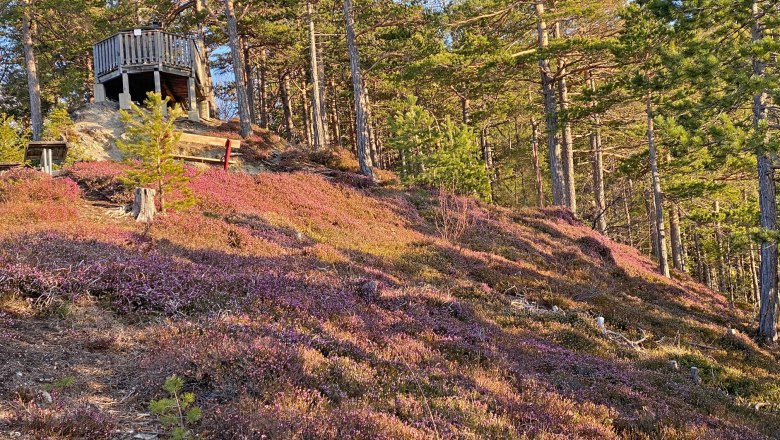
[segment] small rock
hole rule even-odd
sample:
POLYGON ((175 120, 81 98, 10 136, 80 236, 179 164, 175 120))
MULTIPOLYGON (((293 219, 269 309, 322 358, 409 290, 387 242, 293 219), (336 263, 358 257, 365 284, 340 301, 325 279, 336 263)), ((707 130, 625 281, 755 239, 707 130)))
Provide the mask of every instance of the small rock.
POLYGON ((138 433, 132 438, 136 439, 143 440, 155 440, 159 437, 158 436, 157 434, 138 433))
POLYGON ((702 380, 699 376, 699 369, 696 367, 691 367, 691 378, 694 383, 699 384, 700 384, 702 380))
POLYGON ((600 331, 604 334, 606 334, 605 320, 604 317, 599 316, 598 318, 597 316, 597 325, 600 331))
POLYGON ((42 398, 47 404, 51 404, 53 400, 52 397, 49 392, 45 391, 46 390, 41 390, 40 393, 39 393, 42 398))
POLYGON ((11 438, 17 438, 22 436, 21 432, 15 431, 12 431, 8 433, 11 438))
POLYGON ((379 296, 379 284, 376 280, 371 280, 363 283, 360 288, 360 295, 367 299, 373 299, 379 296))
POLYGON ((23 375, 23 373, 21 372, 16 372, 16 377, 17 377, 21 378, 23 375))
POLYGON ((676 360, 672 360, 668 362, 670 363, 669 364, 672 369, 676 371, 679 370, 679 365, 677 361, 676 360))
POLYGON ((300 242, 304 241, 303 240, 303 234, 301 232, 297 231, 296 232, 296 240, 300 242))

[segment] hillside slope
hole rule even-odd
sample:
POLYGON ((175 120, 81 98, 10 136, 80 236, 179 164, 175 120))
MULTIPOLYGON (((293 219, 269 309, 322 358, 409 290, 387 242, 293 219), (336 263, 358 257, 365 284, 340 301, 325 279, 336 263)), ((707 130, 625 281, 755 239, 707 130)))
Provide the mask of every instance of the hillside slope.
POLYGON ((436 196, 427 190, 366 186, 357 175, 333 170, 249 175, 211 170, 195 175, 191 184, 200 201, 195 209, 162 217, 147 229, 112 208, 127 197, 115 180, 122 167, 111 162, 77 163, 66 178, 53 179, 31 171, 11 171, 0 176, 0 438, 124 438, 165 431, 148 411, 149 400, 165 396, 161 387, 167 375, 179 374, 205 414, 192 428, 205 438, 567 438, 769 438, 777 435, 780 374, 776 355, 751 342, 749 312, 733 308, 721 297, 680 274, 670 281, 655 275, 653 264, 634 250, 601 237, 566 212, 554 209, 514 211, 469 203, 467 213, 456 208, 446 217, 436 196), (469 220, 462 236, 442 237, 443 224, 456 225, 459 219, 469 220), (603 315, 610 334, 604 336, 595 323, 603 315), (698 367, 702 384, 690 380, 690 367, 698 367))

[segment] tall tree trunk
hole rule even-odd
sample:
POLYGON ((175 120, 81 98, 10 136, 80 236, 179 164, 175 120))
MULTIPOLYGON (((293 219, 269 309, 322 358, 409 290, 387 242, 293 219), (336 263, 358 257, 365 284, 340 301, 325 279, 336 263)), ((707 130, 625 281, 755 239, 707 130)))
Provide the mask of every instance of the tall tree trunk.
MULTIPOLYGON (((268 129, 269 125, 269 111, 268 92, 267 58, 268 51, 263 47, 260 52, 260 57, 258 69, 259 84, 258 85, 259 116, 258 118, 260 127, 268 129)), ((280 84, 280 95, 281 93, 281 82, 280 84)))
MULTIPOLYGON (((566 59, 563 57, 558 57, 558 79, 557 84, 559 99, 559 105, 566 118, 563 122, 561 129, 562 130, 561 147, 564 189, 564 193, 567 207, 576 215, 577 211, 573 143, 573 138, 571 124, 566 114, 569 108, 569 102, 566 66, 566 59)), ((556 22, 554 26, 554 38, 561 39, 562 35, 560 22, 556 22)))
POLYGON ((633 235, 633 230, 632 219, 629 205, 633 195, 631 190, 632 186, 632 182, 629 178, 628 183, 624 189, 623 193, 623 202, 624 212, 626 220, 628 239, 628 244, 632 247, 634 246, 633 235))
MULTIPOLYGON (((778 279, 778 255, 777 242, 764 240, 761 242, 760 259, 760 285, 759 338, 766 342, 773 342, 777 339, 778 279)), ((757 160, 759 191, 760 219, 760 225, 763 230, 770 233, 776 233, 778 226, 776 193, 773 167, 770 152, 765 150, 769 137, 765 134, 763 143, 757 152, 757 160)), ((755 131, 764 130, 763 125, 767 118, 767 91, 761 91, 753 97, 753 123, 755 131)), ((752 31, 752 40, 756 42, 764 38, 763 25, 760 20, 764 11, 759 10, 759 0, 753 0, 752 5, 753 26, 752 31)), ((761 59, 755 58, 752 63, 753 75, 756 80, 761 80, 764 75, 764 64, 761 59)))
POLYGON ((462 119, 463 123, 467 125, 471 124, 471 114, 470 101, 468 97, 465 94, 459 95, 460 103, 461 101, 462 119))
POLYGON ((314 147, 312 134, 311 111, 308 99, 308 88, 305 71, 301 70, 301 80, 302 84, 301 93, 302 108, 303 114, 302 121, 303 119, 303 130, 305 139, 310 149, 314 147))
POLYGON ((361 173, 366 176, 372 179, 374 178, 371 166, 371 160, 368 142, 369 142, 369 123, 366 105, 367 99, 360 66, 359 53, 357 48, 355 38, 354 21, 351 0, 344 0, 344 9, 346 33, 354 96, 355 112, 356 142, 356 149, 361 173))
MULTIPOLYGON (((561 148, 557 134, 558 127, 556 95, 553 89, 550 61, 543 57, 539 62, 541 77, 541 85, 544 98, 544 103, 548 150, 553 201, 553 205, 566 206, 563 172, 561 168, 561 148)), ((535 12, 537 19, 537 29, 538 45, 540 49, 545 50, 549 44, 549 37, 546 22, 544 18, 545 10, 545 0, 535 0, 535 12)))
POLYGON ((312 91, 311 107, 312 143, 312 148, 316 150, 326 145, 325 132, 323 120, 321 97, 322 97, 321 86, 319 75, 317 40, 315 31, 313 6, 311 0, 308 0, 306 4, 307 10, 308 24, 311 79, 312 91))
POLYGON ((755 251, 751 243, 749 250, 749 261, 748 259, 750 278, 751 278, 752 294, 753 301, 756 303, 760 303, 760 285, 758 277, 758 273, 756 261, 755 251))
MULTIPOLYGON (((594 198, 596 209, 597 220, 596 224, 599 232, 606 235, 607 230, 606 201, 604 179, 604 173, 602 143, 601 130, 601 119, 600 115, 595 113, 592 117, 593 124, 589 138, 592 160, 594 198)), ((588 85, 591 92, 595 92, 595 81, 592 77, 592 73, 588 72, 588 85)), ((591 106, 595 106, 595 102, 591 102, 591 106)))
POLYGON ((324 145, 330 146, 332 143, 330 128, 330 117, 328 96, 326 83, 327 84, 323 51, 323 45, 319 41, 316 46, 317 52, 317 63, 319 83, 320 103, 320 114, 322 119, 323 133, 323 139, 324 145))
POLYGON ((40 140, 43 132, 43 121, 41 99, 41 93, 38 72, 38 65, 35 54, 33 42, 34 24, 32 18, 33 0, 24 0, 23 4, 22 25, 22 32, 24 56, 27 74, 33 140, 40 140))
POLYGON ((331 116, 331 122, 330 124, 332 129, 333 143, 339 147, 342 147, 340 120, 338 112, 338 95, 335 81, 332 77, 329 82, 330 86, 331 106, 330 104, 331 110, 330 114, 331 116))
POLYGON ((284 116, 285 131, 288 142, 292 142, 294 135, 294 126, 290 93, 290 75, 288 71, 283 71, 280 76, 279 81, 280 92, 284 116))
POLYGON ((683 248, 680 221, 679 208, 676 204, 672 203, 670 207, 669 218, 670 228, 672 257, 674 268, 679 271, 685 271, 684 265, 683 248))
POLYGON ((242 35, 240 39, 244 62, 244 72, 243 79, 246 85, 247 99, 250 115, 250 119, 253 124, 257 122, 257 110, 255 95, 256 97, 256 88, 254 67, 251 59, 248 41, 248 36, 242 35))
POLYGON ((720 208, 719 201, 716 200, 713 205, 713 210, 716 217, 714 228, 716 247, 717 268, 718 284, 718 290, 722 293, 727 293, 728 289, 726 275, 725 263, 724 260, 723 243, 720 221, 718 217, 720 213, 720 208))
POLYGON ((480 141, 483 159, 488 176, 491 190, 491 199, 495 201, 496 177, 493 156, 493 147, 488 137, 489 133, 488 128, 483 128, 480 134, 480 141))
POLYGON ((663 197, 658 169, 653 118, 652 96, 648 91, 646 99, 647 131, 649 150, 649 158, 651 173, 653 195, 655 207, 655 225, 657 242, 656 247, 659 266, 659 271, 665 276, 669 278, 670 274, 667 254, 666 235, 664 223, 663 206, 663 197))
POLYGON ((238 104, 238 110, 240 122, 240 134, 242 138, 246 138, 250 136, 252 132, 251 123, 251 115, 249 105, 248 93, 246 89, 246 83, 241 78, 244 71, 245 62, 241 49, 235 16, 233 0, 224 0, 225 8, 225 13, 234 74, 235 76, 236 92, 238 104))
POLYGON ((651 191, 644 191, 646 211, 648 221, 649 241, 649 247, 648 251, 649 256, 657 258, 658 254, 658 236, 655 215, 655 203, 651 191))
POLYGON ((535 182, 538 204, 541 209, 545 206, 544 193, 542 175, 539 158, 538 123, 535 118, 531 117, 532 141, 532 157, 535 176, 535 182))
MULTIPOLYGON (((208 117, 212 118, 216 116, 217 108, 213 90, 213 82, 209 62, 209 51, 205 41, 205 26, 203 20, 199 20, 197 30, 196 45, 201 56, 201 60, 203 67, 204 78, 201 78, 201 86, 203 89, 203 93, 208 106, 208 117)), ((195 10, 198 15, 202 14, 206 8, 205 4, 206 0, 195 0, 195 10)))

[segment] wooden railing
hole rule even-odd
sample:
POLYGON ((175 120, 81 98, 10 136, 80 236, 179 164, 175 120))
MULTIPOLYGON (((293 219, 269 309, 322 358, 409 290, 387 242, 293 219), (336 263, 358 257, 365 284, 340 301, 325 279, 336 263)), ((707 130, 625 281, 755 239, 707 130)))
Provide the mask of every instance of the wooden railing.
POLYGON ((119 68, 151 66, 168 67, 191 71, 194 67, 195 60, 194 43, 192 39, 158 30, 142 30, 139 35, 132 31, 121 32, 97 43, 93 47, 93 51, 95 75, 99 78, 115 71, 119 68))

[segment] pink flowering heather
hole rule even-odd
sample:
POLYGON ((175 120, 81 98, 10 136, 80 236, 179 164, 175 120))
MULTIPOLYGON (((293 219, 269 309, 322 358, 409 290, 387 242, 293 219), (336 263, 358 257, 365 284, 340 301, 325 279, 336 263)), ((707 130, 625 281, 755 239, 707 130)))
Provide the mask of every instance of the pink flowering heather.
POLYGON ((253 176, 216 169, 189 171, 198 204, 190 210, 170 213, 146 227, 93 202, 117 200, 114 186, 122 176, 122 165, 98 162, 71 166, 67 178, 53 178, 27 170, 0 175, 0 255, 0 332, 0 371, 26 368, 20 380, 12 373, 0 388, 0 422, 33 437, 64 435, 101 438, 104 431, 80 431, 70 421, 79 420, 92 430, 94 420, 114 423, 80 403, 86 400, 111 403, 122 431, 152 428, 132 425, 133 415, 163 395, 160 386, 171 374, 182 378, 205 417, 191 428, 204 438, 426 439, 431 438, 713 438, 746 439, 771 437, 780 427, 780 418, 772 411, 755 412, 753 402, 775 402, 780 375, 774 355, 748 338, 749 313, 729 307, 723 298, 683 276, 660 280, 651 262, 636 251, 600 236, 561 209, 511 211, 475 203, 468 206, 469 225, 458 239, 437 233, 437 197, 426 191, 364 185, 348 171, 269 173, 253 176), (57 350, 56 364, 87 386, 62 390, 54 399, 72 399, 73 405, 32 406, 9 422, 2 420, 2 405, 24 394, 24 381, 49 380, 51 363, 41 364, 35 338, 45 340, 47 357, 57 350), (605 316, 607 327, 637 341, 644 330, 648 337, 639 351, 601 335, 594 317, 605 316), (703 384, 694 384, 687 376, 691 366, 700 368, 703 384), (726 336, 729 325, 739 333, 726 336), (25 335, 44 326, 35 337, 25 335))

